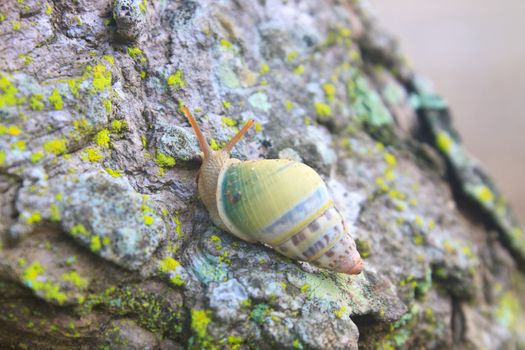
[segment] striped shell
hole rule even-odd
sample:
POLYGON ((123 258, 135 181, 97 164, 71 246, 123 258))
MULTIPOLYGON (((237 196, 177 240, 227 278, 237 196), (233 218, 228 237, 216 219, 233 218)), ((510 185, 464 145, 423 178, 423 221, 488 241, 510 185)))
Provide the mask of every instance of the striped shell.
POLYGON ((261 160, 240 162, 232 159, 221 170, 218 178, 216 198, 218 213, 224 227, 233 234, 242 238, 247 236, 252 239, 269 245, 282 254, 296 260, 307 261, 320 267, 339 272, 354 274, 362 271, 362 261, 353 240, 347 230, 342 217, 336 208, 323 180, 313 169, 304 164, 287 160, 261 160))

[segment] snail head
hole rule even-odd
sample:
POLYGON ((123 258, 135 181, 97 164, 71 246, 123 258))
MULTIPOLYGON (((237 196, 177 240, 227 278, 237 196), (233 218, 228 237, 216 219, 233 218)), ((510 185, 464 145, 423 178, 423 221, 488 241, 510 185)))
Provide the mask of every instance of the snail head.
POLYGON ((206 138, 200 129, 196 121, 189 110, 186 106, 182 106, 181 110, 184 114, 190 123, 196 135, 202 152, 204 157, 204 162, 214 157, 225 158, 229 158, 229 154, 235 145, 244 135, 253 124, 254 122, 251 118, 243 127, 221 150, 217 151, 212 150, 208 143, 206 138))

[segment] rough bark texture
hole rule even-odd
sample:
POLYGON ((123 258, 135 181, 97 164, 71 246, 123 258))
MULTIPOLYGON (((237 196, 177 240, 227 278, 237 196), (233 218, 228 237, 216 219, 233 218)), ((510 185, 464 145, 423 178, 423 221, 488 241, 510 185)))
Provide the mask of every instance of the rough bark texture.
POLYGON ((0 343, 2 348, 85 349, 268 349, 437 348, 508 349, 525 347, 524 287, 525 238, 501 196, 474 160, 464 152, 451 124, 447 106, 405 63, 394 42, 368 16, 366 6, 355 1, 249 1, 87 0, 67 1, 7 0, 0 3, 0 343), (226 142, 243 122, 254 117, 257 127, 233 151, 238 159, 293 157, 303 161, 324 176, 365 260, 365 271, 356 277, 338 274, 284 258, 263 245, 242 242, 214 227, 196 195, 196 176, 200 162, 197 142, 179 108, 182 102, 194 112, 214 148, 226 142))

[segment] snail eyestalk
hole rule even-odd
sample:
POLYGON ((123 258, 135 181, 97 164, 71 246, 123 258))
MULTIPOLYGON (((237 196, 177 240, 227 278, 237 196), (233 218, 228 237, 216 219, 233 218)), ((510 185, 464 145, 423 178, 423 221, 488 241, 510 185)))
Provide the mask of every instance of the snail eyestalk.
POLYGON ((205 137, 201 131, 196 121, 186 106, 181 106, 181 110, 184 114, 190 123, 197 137, 201 150, 204 154, 204 159, 209 158, 209 157, 212 152, 212 151, 205 137))
POLYGON ((228 153, 232 150, 235 145, 244 135, 248 130, 254 123, 254 122, 251 118, 236 135, 227 143, 223 149, 224 152, 228 153))

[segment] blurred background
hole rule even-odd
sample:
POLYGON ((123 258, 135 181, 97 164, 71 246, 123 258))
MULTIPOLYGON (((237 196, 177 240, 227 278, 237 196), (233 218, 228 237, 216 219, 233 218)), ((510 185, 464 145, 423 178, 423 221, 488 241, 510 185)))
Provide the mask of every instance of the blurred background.
POLYGON ((444 96, 450 104, 454 119, 454 124, 462 136, 464 145, 468 151, 479 159, 513 207, 522 225, 525 224, 525 40, 525 0, 480 1, 476 0, 395 0, 372 0, 373 7, 381 25, 400 40, 402 51, 407 55, 413 67, 433 82, 437 92, 444 96))

